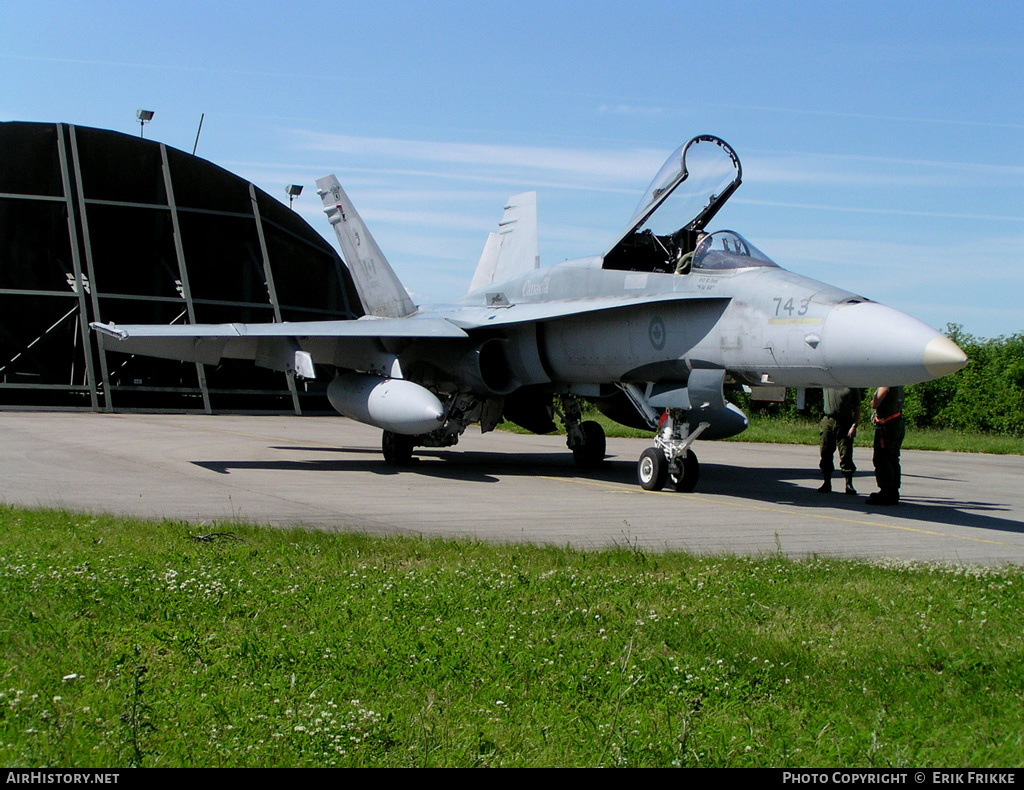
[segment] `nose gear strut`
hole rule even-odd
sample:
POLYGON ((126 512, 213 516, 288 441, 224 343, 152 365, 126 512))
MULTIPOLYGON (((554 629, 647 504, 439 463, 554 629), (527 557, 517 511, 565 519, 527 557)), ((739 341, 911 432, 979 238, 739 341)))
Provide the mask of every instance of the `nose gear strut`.
POLYGON ((637 468, 638 480, 643 489, 653 491, 662 490, 669 481, 677 492, 693 492, 699 479, 699 462, 695 453, 688 448, 711 424, 702 421, 692 433, 686 420, 686 410, 671 408, 665 410, 658 424, 659 428, 654 440, 654 447, 646 449, 640 457, 637 468))

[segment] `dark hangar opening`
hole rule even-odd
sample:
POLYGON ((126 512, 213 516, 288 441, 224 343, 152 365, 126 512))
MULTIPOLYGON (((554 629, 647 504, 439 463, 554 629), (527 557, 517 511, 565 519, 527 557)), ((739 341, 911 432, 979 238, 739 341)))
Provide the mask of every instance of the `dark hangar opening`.
POLYGON ((237 411, 307 412, 328 410, 323 382, 296 383, 283 374, 230 359, 215 367, 108 352, 88 326, 91 321, 123 323, 203 323, 293 321, 356 318, 362 311, 349 273, 334 248, 296 213, 247 181, 214 164, 161 143, 111 131, 63 124, 0 122, 0 408, 187 411, 212 412, 237 411))

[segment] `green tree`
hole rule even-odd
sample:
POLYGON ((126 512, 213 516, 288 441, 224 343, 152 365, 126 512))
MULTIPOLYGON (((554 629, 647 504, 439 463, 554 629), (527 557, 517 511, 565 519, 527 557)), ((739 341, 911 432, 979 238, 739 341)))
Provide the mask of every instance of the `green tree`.
POLYGON ((961 325, 949 324, 946 334, 963 349, 971 360, 963 370, 944 378, 908 387, 904 413, 910 425, 922 427, 931 426, 1019 437, 1024 436, 1024 333, 990 339, 979 339, 963 331, 961 325))

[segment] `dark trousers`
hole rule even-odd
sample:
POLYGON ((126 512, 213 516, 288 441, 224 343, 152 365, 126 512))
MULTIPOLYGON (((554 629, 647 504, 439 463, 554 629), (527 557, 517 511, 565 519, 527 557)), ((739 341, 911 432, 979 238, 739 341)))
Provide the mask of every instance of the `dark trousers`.
POLYGON ((899 500, 899 492, 901 481, 900 453, 905 434, 905 423, 902 417, 881 425, 875 425, 873 460, 876 481, 882 495, 895 501, 899 500))
POLYGON ((853 424, 851 420, 837 419, 827 415, 822 418, 820 425, 820 439, 819 443, 820 455, 819 467, 826 479, 830 478, 834 471, 834 453, 838 449, 840 464, 840 468, 844 475, 852 475, 857 471, 853 459, 854 440, 848 435, 853 424))

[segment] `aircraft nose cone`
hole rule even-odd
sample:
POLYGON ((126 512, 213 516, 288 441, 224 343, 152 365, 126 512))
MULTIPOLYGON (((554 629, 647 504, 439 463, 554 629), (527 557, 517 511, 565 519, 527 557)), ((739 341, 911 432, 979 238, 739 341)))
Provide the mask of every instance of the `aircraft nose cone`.
POLYGON ((956 344, 929 326, 895 309, 873 302, 836 305, 827 317, 823 329, 822 350, 834 379, 844 386, 859 387, 908 385, 941 377, 964 367, 968 358, 956 344))
POLYGON ((941 335, 932 339, 926 347, 924 354, 924 365, 934 378, 944 377, 961 369, 967 364, 968 358, 961 348, 947 337, 941 335))

